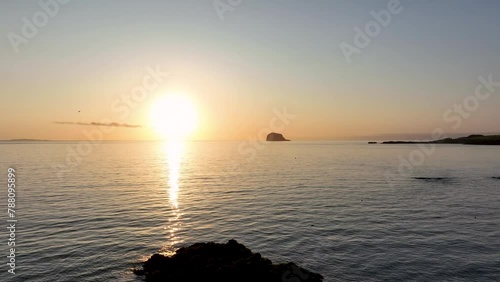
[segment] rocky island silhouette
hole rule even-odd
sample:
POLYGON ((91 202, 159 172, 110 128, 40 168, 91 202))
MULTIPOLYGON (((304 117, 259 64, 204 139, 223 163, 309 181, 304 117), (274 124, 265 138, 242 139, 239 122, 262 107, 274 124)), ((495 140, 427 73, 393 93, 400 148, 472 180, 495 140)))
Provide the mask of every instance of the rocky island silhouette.
POLYGON ((283 137, 283 135, 279 133, 272 132, 268 134, 266 138, 266 141, 291 141, 283 137))

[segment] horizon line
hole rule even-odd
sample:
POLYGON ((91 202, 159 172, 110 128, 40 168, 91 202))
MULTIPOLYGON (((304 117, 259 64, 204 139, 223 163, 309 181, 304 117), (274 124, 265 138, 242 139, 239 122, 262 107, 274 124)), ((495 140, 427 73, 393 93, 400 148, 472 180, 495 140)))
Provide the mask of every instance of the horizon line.
MULTIPOLYGON (((432 140, 430 139, 411 139, 406 137, 411 136, 425 136, 430 135, 425 133, 389 133, 385 134, 379 134, 371 136, 331 137, 319 137, 315 138, 299 137, 294 138, 287 136, 292 141, 364 141, 368 140, 379 141, 388 141, 385 137, 394 136, 398 135, 406 138, 398 138, 401 140, 432 140)), ((27 138, 14 138, 10 139, 0 139, 0 142, 69 142, 92 141, 87 139, 49 139, 27 138)), ((112 141, 117 142, 166 142, 169 140, 155 139, 103 139, 98 142, 108 142, 112 141)), ((243 139, 239 138, 234 139, 187 139, 182 141, 193 142, 218 142, 247 141, 248 138, 243 139)), ((500 135, 500 132, 489 132, 487 133, 453 133, 448 136, 465 136, 477 134, 486 135, 500 135)), ((264 139, 257 141, 266 141, 264 139)))

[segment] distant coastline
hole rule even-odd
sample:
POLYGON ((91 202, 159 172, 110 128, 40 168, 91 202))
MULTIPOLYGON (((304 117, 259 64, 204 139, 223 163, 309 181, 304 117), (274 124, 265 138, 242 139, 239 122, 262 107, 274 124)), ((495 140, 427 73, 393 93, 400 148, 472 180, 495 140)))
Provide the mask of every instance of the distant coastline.
POLYGON ((474 145, 500 145, 500 135, 488 135, 488 136, 476 134, 474 135, 470 135, 466 137, 452 138, 447 138, 438 140, 430 141, 385 141, 380 144, 451 144, 474 145))
POLYGON ((53 140, 37 139, 11 139, 9 140, 0 140, 2 142, 42 142, 51 141, 53 140))

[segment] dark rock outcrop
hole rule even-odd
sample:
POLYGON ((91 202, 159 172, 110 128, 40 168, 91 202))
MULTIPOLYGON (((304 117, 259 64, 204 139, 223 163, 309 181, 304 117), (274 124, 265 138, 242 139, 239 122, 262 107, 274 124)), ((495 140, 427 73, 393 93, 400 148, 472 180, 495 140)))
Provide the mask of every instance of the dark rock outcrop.
POLYGON ((378 144, 378 142, 371 141, 369 142, 367 143, 369 144, 378 144))
POLYGON ((430 180, 428 181, 437 180, 442 180, 446 178, 443 177, 414 177, 414 179, 421 180, 430 180))
POLYGON ((314 273, 299 267, 293 263, 278 264, 274 264, 268 259, 264 258, 258 253, 253 253, 243 245, 234 240, 230 240, 225 244, 219 244, 211 242, 207 243, 198 243, 188 247, 180 248, 173 256, 169 257, 158 254, 154 255, 143 264, 143 269, 133 271, 138 275, 144 275, 147 282, 165 281, 174 282, 207 281, 230 282, 238 281, 241 282, 290 282, 294 281, 309 282, 319 282, 323 281, 323 277, 319 274, 314 273))
POLYGON ((279 133, 272 132, 268 134, 266 138, 266 141, 289 141, 291 140, 285 139, 283 135, 279 133))

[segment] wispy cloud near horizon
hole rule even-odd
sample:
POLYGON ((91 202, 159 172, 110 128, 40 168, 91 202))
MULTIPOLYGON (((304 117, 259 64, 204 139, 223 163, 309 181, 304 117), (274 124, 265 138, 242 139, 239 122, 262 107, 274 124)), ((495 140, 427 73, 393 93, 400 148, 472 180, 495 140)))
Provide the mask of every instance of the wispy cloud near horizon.
POLYGON ((122 123, 113 122, 109 123, 95 122, 71 122, 63 121, 65 122, 58 121, 53 122, 56 124, 67 125, 74 125, 93 126, 99 126, 116 127, 135 128, 141 128, 144 126, 138 125, 134 125, 122 123))

